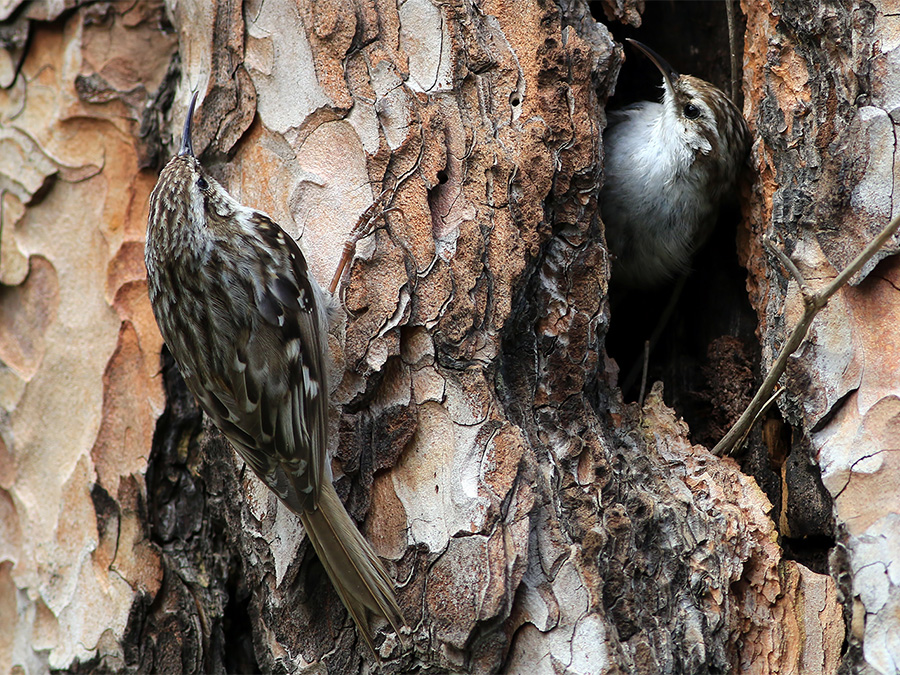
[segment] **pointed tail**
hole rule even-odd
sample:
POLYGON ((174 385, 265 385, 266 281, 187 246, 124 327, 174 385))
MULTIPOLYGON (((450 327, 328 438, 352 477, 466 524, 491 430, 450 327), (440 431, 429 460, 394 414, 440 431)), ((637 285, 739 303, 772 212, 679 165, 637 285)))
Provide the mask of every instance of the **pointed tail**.
POLYGON ((377 657, 369 625, 367 611, 385 617, 400 638, 400 628, 405 622, 394 594, 394 585, 373 549, 359 531, 342 504, 330 480, 325 480, 322 485, 319 496, 317 509, 301 511, 299 515, 316 552, 343 603, 356 624, 360 635, 377 657))

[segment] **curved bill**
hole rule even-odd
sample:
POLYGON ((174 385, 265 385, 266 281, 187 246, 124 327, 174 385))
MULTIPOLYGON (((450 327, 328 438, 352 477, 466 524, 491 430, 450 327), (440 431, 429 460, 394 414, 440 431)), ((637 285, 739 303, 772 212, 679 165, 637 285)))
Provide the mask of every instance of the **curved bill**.
POLYGON ((199 92, 194 92, 190 103, 188 109, 184 126, 182 140, 178 155, 181 156, 193 156, 191 133, 192 122, 195 106, 199 92))
POLYGON ((637 48, 647 56, 661 72, 669 88, 673 88, 673 82, 679 78, 680 74, 662 57, 648 46, 636 40, 626 38, 626 41, 637 48))

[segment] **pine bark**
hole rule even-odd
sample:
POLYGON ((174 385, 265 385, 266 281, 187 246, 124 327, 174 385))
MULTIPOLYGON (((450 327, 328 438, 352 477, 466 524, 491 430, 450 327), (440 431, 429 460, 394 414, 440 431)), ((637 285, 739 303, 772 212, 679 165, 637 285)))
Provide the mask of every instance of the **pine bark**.
POLYGON ((767 234, 791 255, 811 284, 825 283, 899 210, 893 199, 900 25, 887 3, 742 1, 744 111, 755 140, 741 197, 740 226, 727 225, 698 263, 739 254, 742 267, 734 293, 705 275, 669 346, 654 357, 656 383, 641 406, 620 390, 622 359, 606 337, 631 312, 608 302, 609 263, 598 206, 607 102, 629 86, 622 37, 639 37, 691 73, 727 86, 725 28, 709 3, 559 2, 174 2, 43 3, 12 0, 0 8, 0 669, 28 672, 204 672, 769 673, 897 672, 900 535, 896 453, 898 268, 893 244, 823 312, 783 381, 785 393, 737 459, 713 457, 706 449, 737 414, 798 316, 799 289, 761 243, 767 234), (221 435, 201 416, 165 350, 150 311, 142 256, 148 199, 160 167, 175 150, 191 92, 200 91, 194 150, 238 200, 266 211, 299 241, 319 282, 328 284, 351 226, 383 189, 403 177, 393 207, 360 245, 339 290, 340 310, 331 331, 331 450, 337 491, 394 576, 410 632, 403 641, 379 629, 380 667, 372 662, 293 515, 242 465, 221 435), (688 358, 685 335, 699 336, 702 356, 688 358))

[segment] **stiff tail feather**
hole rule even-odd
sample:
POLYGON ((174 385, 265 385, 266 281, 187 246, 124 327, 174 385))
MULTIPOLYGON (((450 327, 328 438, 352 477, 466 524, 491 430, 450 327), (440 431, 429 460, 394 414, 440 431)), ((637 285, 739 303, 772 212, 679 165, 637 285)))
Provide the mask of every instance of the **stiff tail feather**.
POLYGON ((343 603, 357 626, 360 635, 377 658, 366 611, 385 617, 400 638, 400 627, 406 624, 394 594, 394 585, 377 555, 358 529, 346 511, 330 481, 326 480, 321 487, 317 510, 304 510, 298 514, 317 554, 343 603))

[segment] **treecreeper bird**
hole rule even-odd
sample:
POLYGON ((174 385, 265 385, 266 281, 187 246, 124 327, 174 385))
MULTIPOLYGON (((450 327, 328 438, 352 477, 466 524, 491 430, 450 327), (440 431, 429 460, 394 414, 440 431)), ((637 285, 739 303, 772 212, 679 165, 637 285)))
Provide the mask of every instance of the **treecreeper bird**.
POLYGON ((608 126, 604 133, 605 177, 601 193, 601 209, 609 248, 613 256, 612 281, 630 287, 649 288, 687 270, 693 253, 708 237, 715 224, 722 200, 734 194, 739 173, 749 151, 750 137, 745 120, 733 102, 713 84, 689 75, 681 75, 653 50, 635 40, 627 40, 648 57, 662 73, 664 94, 661 103, 642 101, 610 113, 608 126))
POLYGON ((394 594, 394 585, 381 562, 345 510, 332 483, 327 449, 329 392, 327 377, 327 315, 331 300, 309 273, 306 261, 296 242, 265 214, 236 202, 203 168, 191 149, 191 126, 197 94, 193 96, 187 113, 180 152, 165 166, 151 195, 145 254, 150 299, 160 331, 189 388, 203 409, 256 474, 300 519, 328 575, 367 645, 375 653, 368 612, 385 617, 399 636, 404 620, 394 594))

